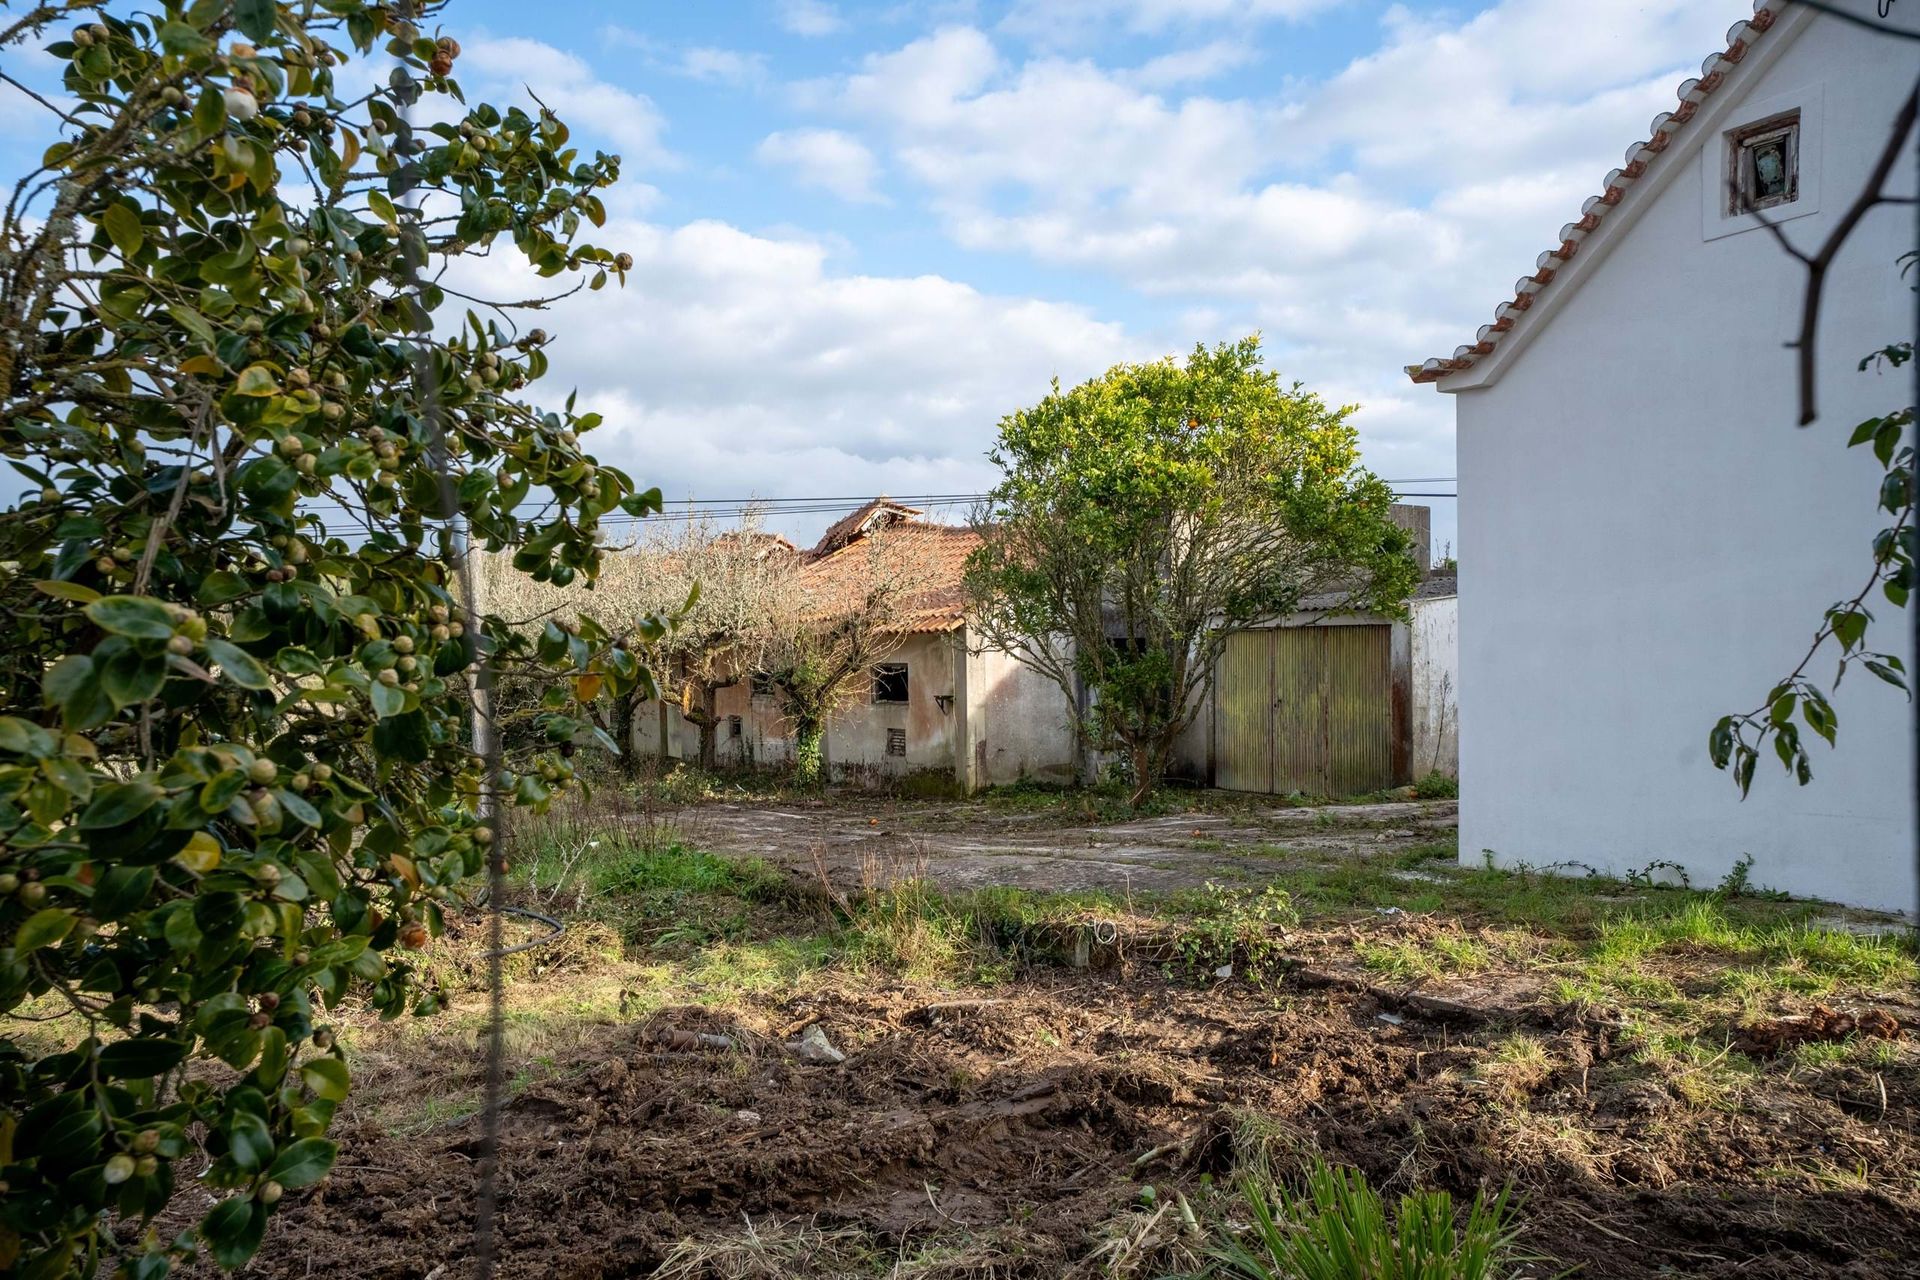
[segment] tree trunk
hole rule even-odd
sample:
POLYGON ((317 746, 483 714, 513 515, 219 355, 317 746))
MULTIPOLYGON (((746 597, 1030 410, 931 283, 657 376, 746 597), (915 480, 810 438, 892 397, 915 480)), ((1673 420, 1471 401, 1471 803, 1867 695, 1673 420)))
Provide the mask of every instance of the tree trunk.
POLYGON ((710 684, 703 686, 701 694, 702 704, 699 731, 698 759, 701 769, 711 772, 715 768, 717 752, 717 688, 710 684))
POLYGON ((630 781, 637 778, 640 772, 639 756, 634 740, 635 706, 632 694, 614 697, 611 716, 611 731, 620 752, 617 762, 619 775, 630 781))
POLYGON ((823 740, 823 726, 820 721, 810 718, 796 718, 794 728, 794 756, 796 781, 805 786, 817 786, 824 780, 823 740))
POLYGON ((1154 754, 1145 741, 1136 741, 1130 744, 1129 753, 1135 779, 1134 788, 1129 797, 1129 808, 1136 810, 1142 806, 1151 793, 1158 779, 1154 761, 1154 754))

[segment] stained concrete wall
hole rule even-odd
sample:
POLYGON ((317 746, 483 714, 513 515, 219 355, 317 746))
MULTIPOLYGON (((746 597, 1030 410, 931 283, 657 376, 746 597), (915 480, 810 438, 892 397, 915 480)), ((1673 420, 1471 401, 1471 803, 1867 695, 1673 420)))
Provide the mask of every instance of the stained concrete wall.
MULTIPOLYGON (((1801 109, 1801 199, 1768 211, 1797 246, 1819 246, 1862 187, 1915 72, 1914 47, 1793 5, 1601 224, 1621 228, 1604 243, 1591 236, 1488 365, 1440 385, 1457 392, 1461 560, 1461 860, 1542 864, 1575 860, 1616 874, 1670 859, 1710 886, 1747 855, 1754 883, 1850 903, 1912 910, 1916 900, 1912 708, 1900 693, 1862 671, 1837 690, 1838 748, 1830 749, 1809 732, 1814 780, 1801 788, 1766 749, 1748 799, 1708 760, 1708 732, 1720 715, 1752 709, 1799 659, 1828 605, 1858 589, 1885 514, 1873 508, 1881 469, 1844 437, 1853 424, 1904 402, 1906 373, 1859 372, 1860 357, 1912 331, 1913 293, 1895 263, 1912 246, 1913 210, 1896 206, 1869 210, 1831 267, 1818 346, 1819 424, 1798 429, 1793 352, 1805 274, 1760 225, 1719 214, 1727 134, 1784 109, 1801 109)), ((1905 613, 1877 600, 1868 645, 1913 660, 1905 613)), ((1892 187, 1913 192, 1910 140, 1892 187)), ((1890 20, 1920 28, 1920 5, 1901 5, 1890 20)), ((1833 672, 1831 651, 1811 669, 1823 681, 1833 672)), ((1848 3, 1873 22, 1872 0, 1848 3)))
POLYGON ((1411 747, 1410 776, 1416 780, 1435 771, 1450 777, 1458 777, 1458 597, 1439 597, 1411 601, 1410 645, 1411 653, 1411 747))
POLYGON ((1074 708, 1053 679, 1026 666, 1010 654, 987 648, 969 648, 965 662, 966 715, 960 780, 969 789, 1028 780, 1062 784, 1075 780, 1074 708))

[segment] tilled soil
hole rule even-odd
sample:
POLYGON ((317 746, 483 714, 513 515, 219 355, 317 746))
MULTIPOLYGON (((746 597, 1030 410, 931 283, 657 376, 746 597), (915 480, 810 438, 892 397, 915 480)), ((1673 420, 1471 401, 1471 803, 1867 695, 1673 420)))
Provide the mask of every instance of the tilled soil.
MULTIPOLYGON (((821 990, 729 1014, 679 1007, 605 1032, 507 1105, 500 1123, 499 1275, 559 1280, 650 1276, 684 1240, 734 1239, 790 1219, 871 1242, 879 1256, 901 1256, 933 1239, 972 1241, 972 1265, 913 1274, 1044 1277, 1108 1275, 1100 1245, 1142 1218, 1141 1183, 1196 1193, 1206 1174, 1223 1174, 1259 1140, 1283 1169, 1311 1148, 1363 1170, 1383 1190, 1516 1188, 1525 1248, 1553 1259, 1525 1272, 1636 1279, 1675 1275, 1770 1280, 1920 1276, 1920 1077, 1911 1045, 1877 1075, 1851 1065, 1811 1074, 1770 1064, 1754 1094, 1731 1106, 1685 1101, 1670 1079, 1627 1061, 1629 1046, 1608 1016, 1519 1002, 1405 998, 1335 974, 1265 989, 1237 980, 1195 988, 1136 961, 1101 971, 1042 968, 990 990, 950 993, 894 983, 821 990), (1545 1041, 1549 1066, 1528 1077, 1492 1071, 1498 1045, 1518 1029, 1545 1041), (780 1044, 816 1023, 848 1056, 840 1065, 808 1064, 780 1044), (664 1050, 671 1030, 728 1036, 736 1049, 664 1050)), ((343 1118, 341 1162, 322 1188, 289 1196, 250 1275, 452 1280, 470 1274, 481 1122, 475 1117, 405 1139, 374 1128, 363 1108, 343 1118)), ((480 1071, 479 1056, 392 1066, 355 1089, 387 1098, 472 1083, 480 1071)), ((674 1275, 847 1275, 832 1258, 792 1259, 775 1270, 701 1270, 681 1254, 674 1275)))

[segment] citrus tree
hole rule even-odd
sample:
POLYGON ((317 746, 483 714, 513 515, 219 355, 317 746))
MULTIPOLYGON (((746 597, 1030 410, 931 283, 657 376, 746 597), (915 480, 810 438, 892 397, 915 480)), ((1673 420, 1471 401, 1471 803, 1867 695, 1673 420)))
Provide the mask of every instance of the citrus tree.
POLYGON ((436 13, 352 0, 152 0, 137 10, 63 0, 17 11, 0 26, 0 48, 44 46, 65 76, 60 96, 0 85, 44 116, 50 146, 10 193, 0 226, 0 453, 30 487, 0 518, 0 1142, 0 1272, 29 1278, 93 1273, 112 1252, 107 1225, 155 1217, 188 1177, 217 1198, 193 1229, 167 1240, 122 1232, 121 1275, 150 1280, 195 1251, 234 1267, 253 1254, 281 1195, 318 1182, 335 1158, 326 1130, 350 1078, 326 1011, 353 992, 385 1017, 435 1008, 406 958, 429 944, 464 888, 486 870, 503 806, 542 804, 570 778, 573 745, 597 735, 570 702, 646 679, 637 660, 588 620, 522 634, 474 613, 457 588, 464 529, 536 579, 563 586, 597 573, 599 517, 658 505, 579 447, 594 415, 540 411, 518 395, 547 368, 542 330, 517 331, 503 305, 450 315, 441 273, 466 254, 506 255, 577 288, 620 278, 629 259, 583 242, 619 160, 578 154, 554 115, 465 103, 455 79, 459 44, 428 25, 436 13), (550 672, 540 743, 495 775, 472 748, 469 686, 481 660, 550 672))
POLYGON ((1360 467, 1350 415, 1262 367, 1257 338, 1196 349, 1187 359, 1121 366, 1006 417, 989 457, 1003 473, 977 526, 984 542, 968 561, 969 616, 984 640, 1055 680, 1072 706, 1082 685, 1095 695, 1081 729, 1095 749, 1121 752, 1131 768, 1137 805, 1162 776, 1179 735, 1197 712, 1229 634, 1294 610, 1309 596, 1339 591, 1343 609, 1401 616, 1419 575, 1407 534, 1388 517, 1394 496, 1386 484, 1360 467))

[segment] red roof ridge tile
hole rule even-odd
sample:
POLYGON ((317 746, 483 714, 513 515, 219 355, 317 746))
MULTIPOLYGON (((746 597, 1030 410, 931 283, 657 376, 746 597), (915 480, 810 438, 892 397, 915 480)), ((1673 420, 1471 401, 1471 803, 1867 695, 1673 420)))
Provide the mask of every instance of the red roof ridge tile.
POLYGON ((1404 366, 1413 383, 1432 383, 1469 368, 1494 351, 1500 338, 1514 327, 1517 317, 1531 308, 1534 299, 1578 251, 1583 240, 1600 226, 1607 211, 1620 203, 1629 186, 1647 172, 1651 158, 1667 151, 1675 133, 1697 113, 1701 104, 1724 83, 1727 68, 1743 61, 1754 40, 1773 27, 1789 0, 1754 0, 1754 15, 1729 27, 1726 50, 1709 56, 1702 65, 1702 75, 1680 83, 1676 109, 1655 115, 1647 139, 1628 147, 1623 166, 1608 173, 1601 193, 1584 202, 1579 220, 1562 226, 1560 244, 1538 256, 1534 273, 1516 282, 1513 297, 1496 308, 1494 322, 1480 327, 1473 343, 1457 347, 1451 356, 1430 358, 1421 364, 1404 366))

